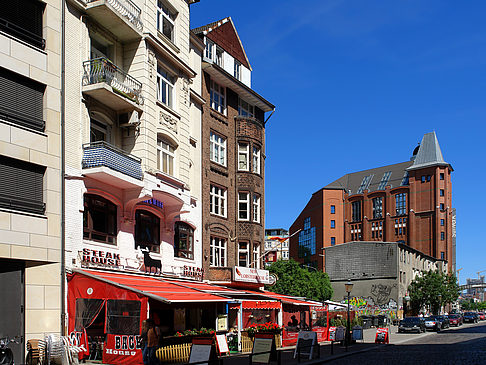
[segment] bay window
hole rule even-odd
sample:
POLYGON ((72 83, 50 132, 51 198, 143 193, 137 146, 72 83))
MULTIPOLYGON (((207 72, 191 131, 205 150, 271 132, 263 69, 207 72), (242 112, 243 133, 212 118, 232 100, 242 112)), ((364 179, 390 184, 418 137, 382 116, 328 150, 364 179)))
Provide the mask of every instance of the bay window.
POLYGON ((238 170, 244 171, 248 171, 249 169, 248 163, 249 157, 249 145, 246 143, 238 143, 238 170))
POLYGON ((247 192, 239 192, 238 195, 238 220, 244 221, 248 221, 250 212, 249 209, 249 203, 250 205, 249 196, 250 194, 247 192))
POLYGON ((258 223, 260 223, 260 196, 256 194, 253 194, 253 199, 252 203, 253 209, 253 222, 258 223))
POLYGON ((252 150, 252 157, 253 157, 252 169, 253 173, 260 174, 260 150, 259 148, 254 146, 252 150))

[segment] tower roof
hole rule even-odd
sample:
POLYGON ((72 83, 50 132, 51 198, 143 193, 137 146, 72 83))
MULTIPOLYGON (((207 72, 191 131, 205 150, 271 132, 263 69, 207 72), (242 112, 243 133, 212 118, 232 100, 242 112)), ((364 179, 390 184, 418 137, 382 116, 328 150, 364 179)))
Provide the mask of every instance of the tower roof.
POLYGON ((419 149, 412 165, 406 170, 413 170, 431 166, 444 165, 449 165, 444 159, 435 132, 431 132, 424 135, 420 144, 419 149))

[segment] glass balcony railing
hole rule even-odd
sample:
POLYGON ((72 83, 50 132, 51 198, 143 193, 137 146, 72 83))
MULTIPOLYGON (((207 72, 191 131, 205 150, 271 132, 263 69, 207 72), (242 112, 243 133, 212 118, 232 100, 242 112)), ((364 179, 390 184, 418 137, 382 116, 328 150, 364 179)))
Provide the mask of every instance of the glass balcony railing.
POLYGON ((83 169, 97 167, 107 167, 113 170, 142 181, 141 159, 127 153, 122 150, 103 141, 97 141, 99 142, 88 143, 83 145, 83 154, 82 165, 83 169))

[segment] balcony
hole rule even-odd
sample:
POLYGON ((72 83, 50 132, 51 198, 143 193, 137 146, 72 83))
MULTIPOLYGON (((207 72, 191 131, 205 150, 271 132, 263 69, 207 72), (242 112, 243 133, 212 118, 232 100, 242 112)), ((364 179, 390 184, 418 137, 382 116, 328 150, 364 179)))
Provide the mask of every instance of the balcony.
POLYGON ((103 141, 88 143, 83 145, 83 157, 82 162, 83 174, 101 182, 122 188, 123 189, 141 187, 143 186, 142 180, 143 176, 141 166, 141 159, 135 156, 129 154, 116 147, 109 144, 103 141))
POLYGON ((143 99, 141 95, 142 84, 134 78, 125 72, 106 58, 97 58, 83 62, 84 75, 83 76, 83 93, 92 97, 116 111, 136 110, 141 112, 141 106, 143 103, 143 99))
POLYGON ((141 10, 134 3, 129 0, 85 0, 86 4, 86 11, 88 15, 108 29, 123 43, 142 38, 143 25, 141 21, 141 10))

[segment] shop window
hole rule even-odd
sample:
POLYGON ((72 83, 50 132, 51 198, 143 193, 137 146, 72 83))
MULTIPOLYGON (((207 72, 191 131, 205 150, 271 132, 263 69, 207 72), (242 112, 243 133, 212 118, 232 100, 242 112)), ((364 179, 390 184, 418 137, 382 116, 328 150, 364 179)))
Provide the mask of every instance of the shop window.
POLYGON ((313 311, 312 314, 312 327, 327 327, 327 311, 313 311))
POLYGON ((174 248, 174 256, 179 258, 192 259, 194 258, 194 229, 186 223, 180 222, 175 223, 174 248))
POLYGON ((160 219, 152 213, 142 210, 138 210, 135 215, 136 222, 135 227, 135 248, 147 249, 152 252, 160 253, 160 219))
POLYGON ((107 334, 126 335, 140 335, 140 322, 141 302, 137 300, 107 300, 106 328, 107 334))
POLYGON ((84 231, 83 237, 86 239, 111 244, 116 244, 117 224, 117 210, 116 205, 104 198, 94 195, 85 194, 84 199, 83 227, 84 231))

